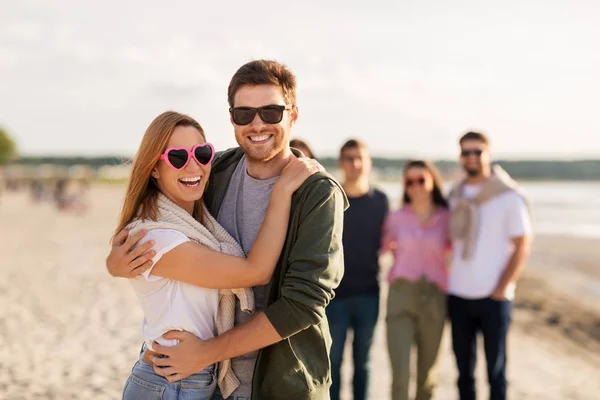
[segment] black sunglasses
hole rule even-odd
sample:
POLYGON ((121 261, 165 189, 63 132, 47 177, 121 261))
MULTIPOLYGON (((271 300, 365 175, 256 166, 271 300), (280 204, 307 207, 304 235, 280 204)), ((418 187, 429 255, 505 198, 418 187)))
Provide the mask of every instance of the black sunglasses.
POLYGON ((284 111, 292 109, 293 105, 267 105, 259 108, 247 107, 232 107, 228 110, 231 114, 233 121, 236 125, 249 125, 254 119, 257 112, 262 121, 268 124, 276 124, 282 121, 284 111))
POLYGON ((408 187, 418 184, 422 186, 425 182, 425 178, 423 177, 418 177, 420 178, 413 179, 407 178, 405 182, 405 185, 408 187))
POLYGON ((469 155, 481 156, 483 152, 483 150, 479 149, 474 149, 470 150, 463 150, 461 151, 461 155, 462 157, 466 157, 471 156, 469 155))

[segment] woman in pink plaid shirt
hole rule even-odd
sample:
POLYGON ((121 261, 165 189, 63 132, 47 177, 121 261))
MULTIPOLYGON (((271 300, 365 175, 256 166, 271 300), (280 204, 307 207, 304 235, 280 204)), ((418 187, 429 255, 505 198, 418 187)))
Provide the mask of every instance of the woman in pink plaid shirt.
POLYGON ((446 317, 447 257, 450 246, 448 230, 449 211, 447 202, 442 193, 440 176, 434 165, 427 161, 417 160, 408 162, 404 169, 403 183, 404 187, 403 203, 400 209, 389 214, 384 225, 382 252, 392 251, 394 256, 394 264, 388 276, 389 288, 387 311, 387 340, 393 375, 392 392, 392 400, 408 399, 410 352, 414 343, 417 347, 418 362, 417 369, 417 400, 432 398, 437 378, 436 364, 446 317))

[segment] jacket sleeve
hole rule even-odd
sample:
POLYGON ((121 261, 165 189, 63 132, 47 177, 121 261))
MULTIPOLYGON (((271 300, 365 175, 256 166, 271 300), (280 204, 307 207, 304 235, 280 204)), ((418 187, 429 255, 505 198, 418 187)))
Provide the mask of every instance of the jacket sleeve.
POLYGON ((323 179, 314 183, 306 189, 310 191, 301 206, 299 227, 287 261, 289 265, 283 280, 279 299, 265 309, 266 316, 282 338, 286 338, 313 325, 319 324, 325 317, 325 308, 334 296, 334 290, 339 284, 343 275, 344 266, 342 242, 343 216, 346 205, 345 197, 341 189, 329 179, 323 179))

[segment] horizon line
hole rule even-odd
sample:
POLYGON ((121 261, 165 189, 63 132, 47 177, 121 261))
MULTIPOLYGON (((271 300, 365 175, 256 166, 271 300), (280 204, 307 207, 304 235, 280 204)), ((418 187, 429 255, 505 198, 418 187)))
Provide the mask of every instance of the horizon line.
MULTIPOLYGON (((548 158, 512 157, 505 156, 493 157, 491 162, 499 162, 503 161, 516 162, 534 162, 538 161, 549 162, 573 162, 600 161, 600 154, 595 156, 569 157, 554 158, 552 157, 548 158)), ((24 154, 16 157, 8 162, 17 162, 21 159, 51 158, 64 159, 73 159, 77 158, 88 159, 111 158, 132 159, 135 155, 123 155, 113 154, 91 155, 57 154, 24 154)), ((436 162, 458 162, 458 157, 454 158, 446 157, 428 157, 419 155, 413 156, 399 155, 397 156, 370 154, 372 159, 391 160, 425 159, 436 162)), ((315 159, 339 159, 338 155, 319 155, 315 159)))

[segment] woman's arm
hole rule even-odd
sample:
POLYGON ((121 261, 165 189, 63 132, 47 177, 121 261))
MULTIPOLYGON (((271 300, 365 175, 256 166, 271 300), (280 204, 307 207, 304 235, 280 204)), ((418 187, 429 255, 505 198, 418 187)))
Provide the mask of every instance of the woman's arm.
POLYGON ((444 221, 444 230, 445 236, 444 234, 445 243, 444 241, 445 247, 445 266, 448 271, 451 266, 453 259, 453 245, 452 240, 450 235, 449 224, 449 218, 450 214, 448 213, 444 221))
POLYGON ((379 255, 383 255, 389 251, 395 250, 397 246, 396 230, 394 225, 393 220, 394 213, 389 213, 386 217, 383 227, 382 239, 380 251, 379 255))
POLYGON ((182 243, 161 257, 152 270, 152 274, 208 288, 242 288, 268 283, 279 258, 285 239, 288 226, 292 195, 305 180, 311 175, 323 169, 315 160, 293 158, 285 168, 273 189, 266 214, 256 239, 249 253, 247 258, 236 257, 212 250, 204 246, 191 242, 182 243))

